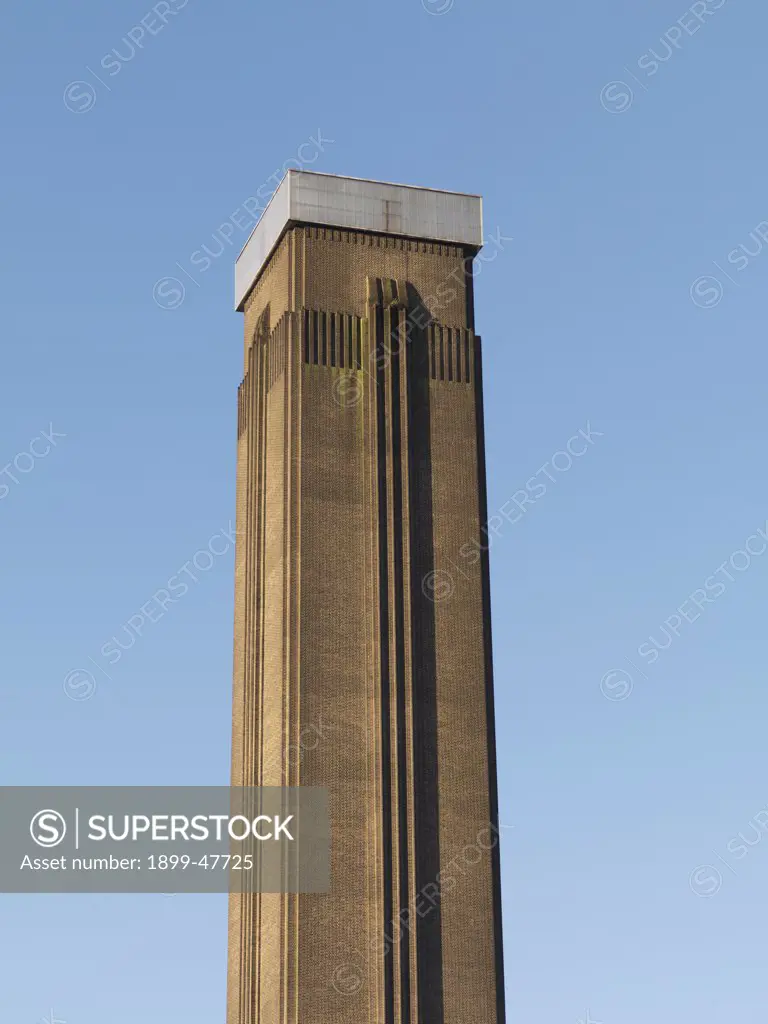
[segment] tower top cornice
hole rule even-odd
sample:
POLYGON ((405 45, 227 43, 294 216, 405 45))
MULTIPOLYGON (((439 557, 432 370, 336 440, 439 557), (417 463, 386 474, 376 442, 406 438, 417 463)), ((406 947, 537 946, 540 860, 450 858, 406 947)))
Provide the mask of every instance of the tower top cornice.
POLYGON ((235 309, 242 310, 246 299, 286 230, 295 224, 309 224, 462 245, 476 253, 482 246, 482 198, 478 195, 294 169, 290 169, 279 184, 237 259, 235 273, 235 309))

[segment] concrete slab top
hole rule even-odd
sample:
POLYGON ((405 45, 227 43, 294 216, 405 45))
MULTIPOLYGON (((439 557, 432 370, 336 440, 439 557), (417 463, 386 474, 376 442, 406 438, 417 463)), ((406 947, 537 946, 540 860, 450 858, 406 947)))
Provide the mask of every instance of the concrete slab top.
POLYGON ((282 180, 236 261, 235 274, 236 309, 241 310, 245 300, 287 227, 294 223, 306 223, 466 245, 478 250, 482 247, 482 198, 475 195, 291 169, 282 180))

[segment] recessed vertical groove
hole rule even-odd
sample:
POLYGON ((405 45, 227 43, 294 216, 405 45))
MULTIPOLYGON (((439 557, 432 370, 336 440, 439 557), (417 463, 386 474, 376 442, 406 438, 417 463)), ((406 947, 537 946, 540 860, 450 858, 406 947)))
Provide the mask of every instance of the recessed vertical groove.
POLYGON ((379 619, 378 624, 381 691, 382 799, 382 814, 383 901, 385 910, 384 933, 391 945, 389 953, 385 954, 384 977, 385 1024, 395 1024, 396 993, 399 987, 396 977, 397 954, 394 924, 393 806, 392 787, 392 737, 390 671, 389 575, 387 493, 387 423, 385 402, 381 399, 385 391, 385 371, 383 361, 383 311, 377 303, 370 307, 369 318, 372 327, 376 372, 376 460, 378 503, 378 591, 379 619))
MULTIPOLYGON (((433 368, 432 345, 435 326, 427 325, 426 331, 417 331, 409 351, 407 408, 408 432, 411 572, 412 713, 414 776, 415 868, 414 886, 416 893, 424 895, 436 889, 441 869, 440 830, 440 804, 438 788, 438 714, 435 605, 426 598, 422 582, 434 577, 435 556, 433 497, 433 445, 431 412, 433 368)), ((444 1022, 442 922, 438 895, 427 914, 419 913, 418 900, 414 927, 417 957, 416 971, 419 1022, 444 1022)))
POLYGON ((393 773, 393 786, 396 806, 397 832, 394 856, 397 866, 397 904, 393 914, 397 937, 400 998, 400 1017, 402 1024, 410 1023, 410 933, 403 925, 399 914, 409 908, 407 765, 405 705, 405 652, 404 648, 402 496, 400 396, 400 359, 394 321, 397 314, 395 307, 387 306, 384 310, 384 336, 389 356, 386 376, 387 388, 384 401, 388 408, 388 460, 387 475, 390 491, 388 506, 388 523, 391 533, 389 593, 391 616, 389 633, 392 652, 390 668, 392 681, 393 773))
MULTIPOLYGON (((258 646, 258 653, 254 663, 258 666, 258 675, 255 689, 258 695, 258 708, 264 707, 264 650, 265 638, 264 634, 265 552, 266 539, 264 525, 266 490, 266 389, 265 385, 266 363, 264 346, 260 345, 253 356, 258 368, 258 409, 257 416, 258 442, 255 491, 257 514, 255 537, 257 564, 255 575, 258 588, 255 629, 258 646)), ((263 897, 258 900, 259 968, 255 998, 255 1005, 260 1008, 263 995, 261 964, 264 944, 263 913, 263 897)), ((259 728, 253 743, 256 750, 257 776, 261 785, 264 778, 264 732, 259 728)), ((255 732, 261 716, 253 716, 255 732)))
POLYGON ((413 365, 411 346, 407 329, 407 288, 404 282, 397 282, 398 307, 395 312, 394 348, 397 354, 397 377, 398 385, 397 404, 392 406, 399 423, 399 450, 396 468, 400 507, 397 521, 400 534, 400 554, 401 576, 399 592, 401 597, 400 626, 402 657, 402 692, 401 733, 403 745, 404 831, 403 854, 406 866, 406 894, 403 909, 407 911, 408 997, 408 1022, 418 1024, 420 1017, 419 951, 417 930, 412 926, 417 900, 417 836, 419 825, 416 804, 417 777, 414 738, 414 709, 416 690, 413 655, 413 578, 411 460, 412 446, 409 396, 413 387, 411 372, 413 365))

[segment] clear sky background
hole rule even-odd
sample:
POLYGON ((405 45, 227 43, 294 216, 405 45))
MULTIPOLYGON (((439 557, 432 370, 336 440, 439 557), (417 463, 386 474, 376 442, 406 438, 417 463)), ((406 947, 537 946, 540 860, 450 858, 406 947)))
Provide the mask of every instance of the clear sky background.
MULTIPOLYGON (((223 784, 228 780, 233 560, 223 554, 114 666, 99 651, 233 517, 236 395, 242 367, 241 317, 232 310, 233 260, 247 233, 239 229, 206 271, 190 261, 236 210, 320 132, 316 170, 483 193, 488 259, 477 279, 477 325, 484 338, 490 511, 508 511, 492 550, 508 1017, 529 1024, 670 1024, 765 1020, 768 840, 754 820, 768 805, 766 629, 768 482, 766 451, 768 224, 765 55, 768 9, 758 0, 616 2, 520 4, 499 0, 296 0, 288 5, 190 0, 132 52, 128 35, 151 10, 149 0, 61 2, 9 8, 0 42, 2 173, 0 465, 0 495, 2 634, 0 781, 4 784, 223 784), (157 304, 152 287, 170 275, 185 282, 185 298, 176 309, 157 304), (569 466, 566 445, 588 423, 594 443, 569 466), (509 499, 525 489, 537 495, 516 521, 509 499)), ((68 1024, 208 1024, 225 1019, 225 896, 4 896, 0 897, 0 1022, 36 1024, 52 1015, 68 1024)))

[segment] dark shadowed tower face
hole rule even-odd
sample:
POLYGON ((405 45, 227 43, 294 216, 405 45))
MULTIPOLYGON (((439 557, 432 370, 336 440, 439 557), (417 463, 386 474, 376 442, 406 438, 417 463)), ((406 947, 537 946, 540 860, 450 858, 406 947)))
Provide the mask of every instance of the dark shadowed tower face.
POLYGON ((239 392, 233 785, 327 787, 332 815, 332 892, 327 895, 232 895, 230 906, 228 1024, 501 1024, 504 1019, 488 569, 483 529, 486 517, 480 341, 474 330, 471 262, 482 244, 481 201, 478 197, 295 171, 286 176, 237 262, 237 305, 245 314, 245 375, 239 392))

